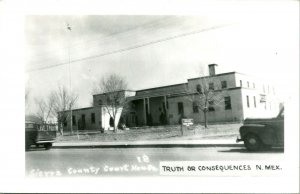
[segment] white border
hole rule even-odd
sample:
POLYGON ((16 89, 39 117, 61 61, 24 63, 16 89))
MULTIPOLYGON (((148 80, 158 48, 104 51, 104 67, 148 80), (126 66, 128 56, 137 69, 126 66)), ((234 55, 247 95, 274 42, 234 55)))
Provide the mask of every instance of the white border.
MULTIPOLYGON (((291 130, 286 135, 285 162, 289 168, 284 171, 281 177, 266 178, 262 177, 237 177, 233 178, 225 177, 221 178, 211 177, 178 177, 110 178, 84 179, 78 178, 64 179, 24 179, 24 137, 20 133, 24 127, 24 100, 19 96, 24 96, 24 82, 23 49, 24 31, 23 20, 26 15, 34 14, 38 15, 57 14, 76 15, 80 14, 111 15, 118 14, 135 15, 181 15, 186 14, 190 15, 213 11, 223 13, 225 7, 230 15, 230 10, 240 6, 257 5, 259 1, 233 1, 229 2, 221 1, 169 0, 113 0, 109 1, 97 0, 90 1, 70 0, 51 0, 11 1, 1 0, 1 7, 1 54, 1 84, 4 91, 1 96, 0 116, 1 120, 0 179, 0 192, 123 192, 222 192, 282 192, 286 193, 299 192, 299 122, 299 87, 298 66, 292 66, 294 74, 290 76, 298 81, 290 85, 296 90, 286 102, 286 129, 291 130)), ((274 9, 281 9, 281 6, 298 5, 297 1, 265 1, 256 9, 273 6, 274 9)), ((249 6, 249 10, 254 7, 249 6)))

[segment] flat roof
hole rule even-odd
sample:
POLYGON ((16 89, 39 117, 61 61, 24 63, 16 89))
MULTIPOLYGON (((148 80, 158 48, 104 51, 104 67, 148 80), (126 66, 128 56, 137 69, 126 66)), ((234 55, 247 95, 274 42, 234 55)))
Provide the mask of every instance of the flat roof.
MULTIPOLYGON (((73 110, 72 111, 76 111, 90 109, 97 107, 95 106, 91 107, 86 107, 82 108, 72 109, 73 110)), ((60 112, 64 112, 71 111, 71 110, 67 110, 63 111, 58 111, 60 112)))
POLYGON ((133 90, 129 90, 125 89, 127 90, 120 90, 109 92, 101 93, 97 94, 93 94, 93 96, 101 95, 106 94, 117 92, 124 92, 122 91, 127 92, 125 91, 132 92, 137 92, 133 90))
MULTIPOLYGON (((161 86, 157 87, 153 87, 139 90, 124 90, 114 91, 117 92, 127 91, 130 92, 136 92, 136 95, 129 98, 136 97, 137 99, 139 95, 144 96, 143 92, 149 91, 157 89, 169 88, 179 86, 184 86, 188 84, 188 82, 183 83, 176 84, 161 86), (141 93, 143 94, 138 94, 141 93)), ((242 73, 234 71, 232 72, 222 73, 211 76, 210 75, 206 76, 199 77, 187 79, 188 81, 193 80, 207 78, 212 77, 225 76, 223 75, 237 74, 248 75, 243 73, 242 73)), ((113 92, 106 92, 108 93, 93 94, 93 96, 101 95, 111 93, 113 92)), ((176 93, 169 93, 171 94, 165 94, 167 95, 171 95, 176 93)), ((182 92, 177 92, 180 93, 182 92)), ((154 95, 155 97, 155 94, 154 95)))
POLYGON ((212 76, 208 75, 209 76, 205 76, 193 78, 188 79, 188 80, 192 80, 205 78, 212 77, 216 77, 225 75, 234 74, 238 72, 228 72, 226 73, 216 74, 212 76))
POLYGON ((167 85, 163 86, 148 88, 149 89, 136 90, 136 92, 141 92, 149 90, 158 89, 170 87, 178 86, 182 85, 186 85, 188 83, 181 83, 179 84, 167 85))

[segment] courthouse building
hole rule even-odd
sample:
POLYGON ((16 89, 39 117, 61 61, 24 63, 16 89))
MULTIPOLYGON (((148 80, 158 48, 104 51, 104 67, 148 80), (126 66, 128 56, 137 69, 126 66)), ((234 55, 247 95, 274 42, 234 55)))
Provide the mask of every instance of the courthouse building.
MULTIPOLYGON (((209 123, 228 122, 240 122, 249 117, 259 117, 259 118, 276 116, 279 111, 279 102, 276 96, 275 88, 271 85, 251 76, 236 72, 220 73, 216 73, 217 64, 209 64, 209 75, 207 76, 188 79, 186 83, 179 84, 134 91, 122 91, 128 102, 131 108, 125 112, 121 109, 114 122, 119 123, 123 123, 128 127, 150 126, 159 125, 174 125, 179 123, 182 118, 193 118, 195 123, 204 123, 204 113, 199 108, 201 91, 206 84, 210 89, 214 91, 215 95, 220 95, 218 100, 209 100, 207 106, 207 120, 209 123)), ((95 94, 93 97, 93 106, 88 108, 76 109, 72 111, 73 119, 73 130, 84 130, 111 129, 112 125, 111 120, 112 120, 100 100, 104 94, 95 94)), ((64 127, 70 130, 70 122, 65 122, 64 127)))

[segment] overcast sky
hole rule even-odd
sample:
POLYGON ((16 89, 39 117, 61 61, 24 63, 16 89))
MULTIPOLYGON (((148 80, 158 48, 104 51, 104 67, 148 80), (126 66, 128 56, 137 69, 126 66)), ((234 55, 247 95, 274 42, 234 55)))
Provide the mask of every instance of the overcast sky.
POLYGON ((283 94, 289 83, 290 66, 298 65, 299 43, 298 9, 297 4, 286 3, 261 7, 257 2, 252 8, 247 4, 240 6, 223 7, 221 5, 197 15, 149 15, 145 16, 139 15, 92 15, 77 15, 67 16, 59 15, 27 16, 25 21, 26 53, 26 87, 30 88, 32 99, 36 97, 45 97, 52 90, 56 89, 58 84, 69 86, 68 57, 68 48, 70 52, 72 89, 79 95, 78 107, 90 106, 92 86, 97 80, 110 73, 116 73, 125 77, 129 84, 129 88, 135 90, 186 82, 188 78, 198 77, 200 66, 207 68, 208 63, 218 63, 217 73, 235 71, 269 79, 283 94), (67 22, 73 30, 69 31, 65 27, 67 22), (143 44, 141 48, 130 49, 143 44), (107 54, 116 51, 115 53, 107 54))

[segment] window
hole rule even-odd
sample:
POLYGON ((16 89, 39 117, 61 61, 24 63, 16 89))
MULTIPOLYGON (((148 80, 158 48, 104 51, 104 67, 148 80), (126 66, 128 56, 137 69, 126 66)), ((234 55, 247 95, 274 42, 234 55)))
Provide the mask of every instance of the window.
POLYGON ((64 127, 67 127, 67 120, 65 120, 64 123, 64 127))
POLYGON ((267 102, 265 102, 264 107, 266 111, 267 109, 267 102))
POLYGON ((240 80, 240 87, 242 87, 242 80, 240 80))
POLYGON ((214 83, 209 83, 209 90, 214 90, 214 83))
POLYGON ((249 108, 250 107, 249 100, 249 96, 246 96, 247 100, 247 107, 249 108))
POLYGON ((81 120, 83 125, 85 124, 85 114, 82 114, 81 116, 81 120))
POLYGON ((224 97, 225 106, 225 110, 227 110, 231 109, 231 100, 229 96, 228 97, 224 97))
POLYGON ((227 88, 227 82, 226 81, 222 81, 221 83, 222 89, 227 88))
POLYGON ((199 107, 197 102, 195 100, 193 103, 193 113, 199 113, 199 107))
POLYGON ((98 100, 98 105, 103 105, 103 103, 101 99, 98 100))
POLYGON ((76 125, 76 118, 74 114, 72 117, 72 123, 75 127, 76 125))
POLYGON ((184 110, 183 103, 182 102, 178 102, 178 114, 183 115, 184 115, 184 110))
POLYGON ((255 109, 256 107, 256 98, 257 97, 253 96, 254 104, 255 109))
POLYGON ((95 113, 91 113, 91 123, 93 123, 94 125, 95 121, 95 113))
POLYGON ((214 102, 215 101, 211 100, 207 102, 209 103, 208 111, 215 111, 214 106, 213 108, 214 104, 214 102))
POLYGON ((247 86, 249 89, 250 85, 249 81, 247 81, 247 82, 247 86))
POLYGON ((201 94, 202 93, 202 89, 200 84, 197 84, 196 88, 197 92, 201 94))
POLYGON ((253 83, 253 88, 255 88, 255 83, 253 83))

